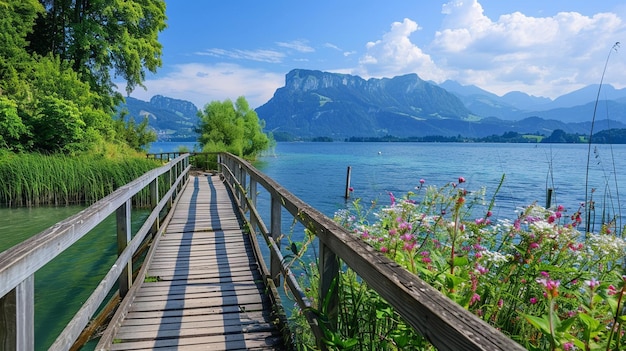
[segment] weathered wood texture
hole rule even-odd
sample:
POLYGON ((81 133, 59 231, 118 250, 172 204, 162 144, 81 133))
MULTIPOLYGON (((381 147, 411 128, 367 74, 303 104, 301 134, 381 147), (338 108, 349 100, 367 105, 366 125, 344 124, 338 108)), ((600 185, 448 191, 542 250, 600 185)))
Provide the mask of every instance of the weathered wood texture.
POLYGON ((263 278, 256 263, 248 235, 242 232, 241 225, 228 192, 217 176, 192 176, 180 197, 166 228, 156 244, 144 281, 132 298, 130 306, 109 344, 99 344, 95 349, 130 350, 175 349, 180 350, 235 350, 254 349, 276 350, 283 349, 283 340, 273 317, 271 303, 266 291, 263 278))
MULTIPOLYGON (((320 239, 320 256, 319 266, 321 289, 337 274, 338 266, 335 256, 343 261, 351 268, 372 288, 391 304, 396 310, 412 327, 423 335, 439 350, 474 350, 478 351, 495 350, 524 350, 521 346, 448 298, 419 278, 389 259, 321 213, 289 192, 273 180, 261 173, 246 161, 230 154, 220 154, 219 158, 227 180, 232 182, 240 178, 231 176, 234 170, 245 172, 250 179, 267 190, 270 195, 272 203, 272 213, 278 204, 294 216, 302 224, 320 239)), ((279 271, 285 276, 289 276, 289 269, 281 263, 281 268, 271 267, 273 272, 279 271)), ((280 257, 280 251, 272 248, 272 256, 280 257)), ((287 286, 294 289, 296 285, 287 280, 287 286)), ((306 306, 304 300, 298 300, 303 310, 306 306)), ((325 297, 327 293, 322 290, 319 296, 325 297)), ((329 306, 331 310, 342 306, 329 306)), ((299 291, 294 291, 295 297, 299 296, 299 291)), ((267 240, 273 246, 280 245, 267 240)), ((239 191, 241 186, 232 186, 239 191)), ((259 225, 263 232, 265 225, 259 225)), ((339 303, 338 299, 334 299, 333 303, 339 303)), ((279 230, 278 225, 272 232, 279 230)))
MULTIPOLYGON (((156 182, 161 175, 167 172, 171 174, 170 185, 177 187, 185 181, 188 170, 188 154, 178 158, 163 166, 148 172, 131 182, 121 187, 77 214, 66 219, 13 247, 0 253, 0 346, 7 350, 16 349, 23 351, 34 350, 34 276, 37 271, 80 239, 111 214, 117 212, 128 216, 128 210, 120 211, 121 206, 128 208, 129 199, 145 188, 156 182), (175 174, 171 173, 172 166, 177 170, 175 174)), ((125 266, 130 262, 135 251, 139 246, 158 217, 161 210, 174 194, 173 189, 169 189, 162 201, 152 200, 159 203, 130 243, 126 243, 127 238, 119 241, 127 248, 121 250, 117 261, 101 281, 98 286, 50 347, 52 351, 69 349, 107 296, 125 266)))

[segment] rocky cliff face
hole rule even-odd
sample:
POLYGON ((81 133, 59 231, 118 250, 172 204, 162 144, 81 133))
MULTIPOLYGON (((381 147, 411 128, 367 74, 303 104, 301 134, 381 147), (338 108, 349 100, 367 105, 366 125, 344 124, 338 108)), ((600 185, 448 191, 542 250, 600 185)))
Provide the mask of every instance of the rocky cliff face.
POLYGON ((380 136, 390 134, 398 136, 412 136, 419 135, 424 121, 448 120, 465 121, 472 117, 470 112, 456 96, 437 86, 422 80, 416 74, 412 74, 391 78, 365 80, 357 76, 299 69, 287 73, 284 87, 278 89, 271 100, 255 110, 259 117, 265 121, 267 130, 307 137, 328 136, 339 138, 354 136, 380 136))

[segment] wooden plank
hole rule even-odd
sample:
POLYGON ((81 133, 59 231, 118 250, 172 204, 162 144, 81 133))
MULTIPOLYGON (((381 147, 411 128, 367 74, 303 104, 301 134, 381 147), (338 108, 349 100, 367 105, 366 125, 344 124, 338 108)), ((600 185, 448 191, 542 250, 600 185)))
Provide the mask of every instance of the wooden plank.
MULTIPOLYGON (((273 180, 261 173, 248 162, 230 154, 222 155, 226 164, 234 164, 245 169, 249 176, 264 187, 271 196, 272 215, 274 203, 278 203, 315 234, 322 242, 397 310, 400 315, 415 329, 423 335, 439 350, 524 350, 521 346, 491 326, 457 304, 417 277, 386 257, 330 219, 286 190, 273 180)), ((271 235, 276 232, 272 223, 271 235)), ((272 267, 272 277, 276 270, 272 267)))
POLYGON ((248 236, 242 232, 239 219, 223 184, 215 176, 208 180, 192 177, 189 184, 182 194, 153 252, 146 275, 159 280, 143 282, 135 295, 126 315, 114 337, 115 343, 106 346, 113 350, 170 349, 281 349, 283 342, 271 311, 271 301, 267 295, 263 277, 260 273, 248 236))
POLYGON ((173 339, 160 339, 152 341, 143 341, 113 344, 110 350, 147 350, 174 349, 183 351, 210 350, 266 350, 271 349, 276 350, 280 350, 284 349, 282 345, 283 342, 281 336, 274 333, 265 332, 250 334, 249 333, 224 335, 202 336, 193 338, 173 339))

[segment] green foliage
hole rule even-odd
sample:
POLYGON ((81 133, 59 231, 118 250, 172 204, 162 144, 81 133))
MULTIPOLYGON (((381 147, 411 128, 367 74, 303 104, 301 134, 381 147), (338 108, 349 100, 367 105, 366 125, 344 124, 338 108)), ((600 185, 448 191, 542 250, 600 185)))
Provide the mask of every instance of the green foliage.
POLYGON ((263 133, 264 122, 259 119, 255 111, 249 108, 248 104, 244 97, 239 97, 234 105, 231 100, 226 100, 222 102, 214 101, 206 105, 203 110, 199 112, 200 123, 196 131, 200 134, 199 142, 205 152, 221 152, 226 151, 242 157, 254 158, 259 152, 268 149, 271 143, 268 136, 263 133))
POLYGON ((156 141, 157 137, 155 131, 149 128, 148 120, 145 116, 141 123, 136 124, 134 118, 130 117, 127 122, 124 121, 125 113, 122 113, 121 117, 115 121, 115 129, 117 137, 126 143, 132 148, 138 151, 146 152, 150 143, 156 141))
MULTIPOLYGON (((47 4, 45 14, 39 18, 30 39, 29 49, 44 56, 48 54, 61 57, 64 62, 72 62, 74 71, 79 72, 95 91, 103 97, 114 97, 111 72, 125 79, 127 92, 131 92, 136 86, 140 86, 145 78, 145 69, 154 72, 161 64, 161 45, 158 41, 158 33, 165 28, 165 2, 161 0, 89 0, 87 1, 51 2, 47 4)), ((111 99, 108 107, 112 108, 115 99, 111 99)))
POLYGON ((26 127, 23 123, 17 112, 17 106, 15 102, 3 96, 0 96, 0 148, 4 148, 15 151, 19 151, 21 147, 19 140, 27 131, 26 127))
POLYGON ((85 133, 85 122, 82 120, 80 112, 76 106, 72 101, 64 100, 53 97, 45 97, 40 100, 38 108, 38 112, 32 121, 32 127, 36 132, 34 140, 34 149, 41 151, 60 151, 64 153, 71 153, 79 151, 85 147, 80 144, 84 141, 85 133))
POLYGON ((626 241, 616 235, 615 221, 604 223, 599 233, 580 233, 577 228, 581 225, 581 208, 568 214, 563 206, 546 209, 534 204, 524 208, 514 220, 501 219, 493 223, 491 211, 495 200, 485 201, 484 191, 470 191, 461 187, 464 180, 461 176, 458 183, 452 182, 442 187, 422 186, 398 200, 390 193, 391 205, 372 209, 377 215, 371 216, 361 208, 360 202, 356 201, 352 210, 337 213, 336 220, 376 249, 425 281, 448 297, 498 329, 525 347, 532 350, 614 350, 623 348, 622 325, 623 295, 626 290, 626 276, 622 275, 622 263, 626 248, 626 241), (377 218, 373 223, 368 220, 373 217, 377 218))
POLYGON ((92 151, 103 141, 131 141, 134 147, 152 139, 143 124, 128 126, 116 137, 112 117, 114 108, 123 97, 113 89, 112 73, 125 79, 127 93, 143 83, 146 70, 153 72, 161 65, 161 46, 158 40, 158 33, 165 28, 165 3, 161 0, 136 0, 130 1, 112 0, 61 1, 7 0, 0 3, 0 108, 2 128, 0 146, 8 150, 70 153, 92 151), (134 131, 137 135, 129 136, 134 131))
POLYGON ((61 155, 17 154, 0 150, 0 177, 3 181, 3 185, 0 189, 0 206, 14 206, 63 205, 85 203, 92 203, 107 195, 119 187, 135 179, 146 172, 159 166, 158 162, 141 157, 126 157, 122 159, 113 159, 104 156, 84 155, 72 157, 61 155))

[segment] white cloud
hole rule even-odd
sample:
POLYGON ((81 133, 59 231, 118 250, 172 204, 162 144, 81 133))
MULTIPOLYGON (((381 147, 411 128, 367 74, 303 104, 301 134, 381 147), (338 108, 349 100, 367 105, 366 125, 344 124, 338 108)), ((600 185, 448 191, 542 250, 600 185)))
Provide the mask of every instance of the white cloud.
POLYGON ((295 50, 299 52, 306 53, 310 53, 315 51, 315 49, 308 45, 306 40, 295 40, 294 41, 286 42, 276 42, 276 43, 279 47, 283 47, 295 50))
POLYGON ((367 77, 387 77, 411 73, 417 73, 424 79, 440 80, 442 73, 437 67, 429 55, 425 53, 417 46, 411 42, 410 35, 420 29, 417 23, 405 17, 404 22, 394 22, 389 32, 385 33, 381 39, 366 44, 366 54, 361 57, 359 61, 359 66, 356 73, 367 77))
POLYGON ((272 63, 281 63, 285 56, 285 54, 281 52, 272 50, 228 50, 216 48, 212 48, 201 52, 197 52, 196 55, 202 56, 223 57, 235 59, 272 63))
MULTIPOLYGON (((196 63, 189 63, 175 66, 173 72, 154 80, 148 79, 144 83, 148 90, 138 88, 130 96, 146 101, 155 95, 163 95, 169 97, 191 101, 199 108, 212 101, 230 99, 234 101, 238 96, 245 96, 251 107, 255 108, 267 102, 273 95, 276 89, 284 85, 284 75, 266 71, 247 68, 232 64, 215 64, 211 65, 196 63)), ((119 91, 124 91, 125 84, 118 84, 119 91)))
MULTIPOLYGON (((599 83, 605 58, 613 44, 626 34, 623 20, 613 13, 600 13, 589 16, 574 12, 563 12, 547 17, 531 17, 519 12, 501 15, 496 21, 484 15, 483 7, 475 0, 455 0, 444 5, 442 12, 445 18, 430 47, 432 55, 451 78, 465 84, 474 84, 501 94, 514 90, 519 90, 536 95, 554 97, 589 84, 599 83)), ((618 85, 626 80, 626 73, 620 73, 608 82, 618 85)), ((624 67, 624 61, 612 63, 618 67, 624 67)), ((620 69, 615 72, 625 72, 620 69)))
MULTIPOLYGON (((499 94, 517 90, 536 95, 555 97, 586 85, 599 83, 606 56, 615 42, 624 39, 626 32, 624 20, 614 13, 601 13, 586 15, 575 12, 563 12, 544 17, 532 17, 519 12, 504 14, 493 20, 486 16, 482 6, 477 0, 453 0, 442 6, 443 22, 429 44, 421 48, 412 42, 410 37, 421 29, 412 19, 392 23, 390 30, 379 39, 366 43, 366 52, 360 59, 358 68, 353 72, 362 76, 389 77, 409 73, 416 73, 424 79, 440 82, 446 79, 454 79, 463 84, 473 84, 499 94)), ((611 76, 608 71, 605 81, 619 88, 626 84, 626 64, 622 58, 611 62, 611 76)))

